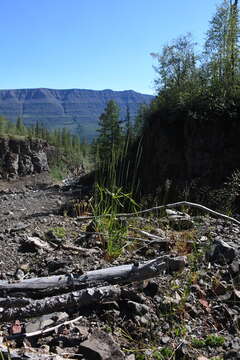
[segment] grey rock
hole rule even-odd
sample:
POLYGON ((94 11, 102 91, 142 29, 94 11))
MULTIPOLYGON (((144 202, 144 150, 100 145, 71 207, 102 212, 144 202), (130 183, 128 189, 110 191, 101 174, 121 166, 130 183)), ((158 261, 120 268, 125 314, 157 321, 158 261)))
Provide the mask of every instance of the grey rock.
POLYGON ((179 231, 185 230, 189 230, 193 228, 194 227, 194 223, 191 219, 183 217, 174 217, 170 219, 169 218, 169 223, 172 229, 179 231))
POLYGON ((135 355, 133 354, 129 355, 126 357, 126 360, 135 360, 135 355))
POLYGON ((235 259, 238 254, 238 252, 236 248, 230 245, 221 239, 218 239, 214 240, 213 244, 210 249, 206 254, 207 259, 211 262, 217 263, 220 264, 229 264, 235 259))
POLYGON ((25 275, 23 270, 19 268, 18 268, 15 273, 14 275, 16 280, 23 280, 24 276, 25 275))
POLYGON ((130 309, 133 314, 142 315, 146 314, 146 313, 150 312, 150 308, 147 306, 143 304, 140 304, 136 302, 132 301, 128 301, 127 304, 128 308, 130 309))
POLYGON ((48 154, 52 153, 54 148, 48 145, 46 141, 38 139, 17 139, 0 138, 0 146, 1 150, 0 157, 1 165, 0 174, 1 178, 15 178, 19 176, 23 176, 48 171, 48 154))
POLYGON ((155 281, 151 280, 149 280, 147 285, 143 290, 146 295, 149 296, 153 297, 157 294, 159 287, 157 283, 155 281))
POLYGON ((26 332, 32 332, 40 330, 57 323, 57 322, 62 321, 66 321, 68 318, 68 314, 64 312, 58 312, 50 314, 41 316, 42 317, 35 318, 27 323, 26 326, 26 332))
POLYGON ((110 335, 102 331, 95 331, 88 340, 82 342, 79 348, 79 352, 85 356, 89 360, 124 360, 125 356, 124 355, 117 344, 115 343, 110 335))
POLYGON ((239 360, 240 358, 240 354, 238 350, 233 350, 232 348, 232 350, 225 352, 224 356, 224 360, 239 360))

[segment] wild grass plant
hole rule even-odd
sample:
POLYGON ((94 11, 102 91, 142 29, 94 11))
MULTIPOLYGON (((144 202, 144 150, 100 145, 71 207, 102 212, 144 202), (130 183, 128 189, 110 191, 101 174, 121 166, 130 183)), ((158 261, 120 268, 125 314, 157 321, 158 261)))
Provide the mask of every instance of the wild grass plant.
POLYGON ((93 213, 95 217, 95 222, 97 231, 103 234, 107 257, 114 258, 120 255, 125 242, 128 227, 126 220, 117 218, 116 215, 121 212, 135 212, 140 208, 134 198, 134 197, 137 192, 139 184, 137 174, 139 164, 141 155, 141 147, 140 142, 133 160, 133 156, 129 156, 130 144, 127 138, 120 147, 113 147, 110 156, 104 161, 100 161, 96 158, 97 166, 95 185, 95 190, 93 208, 93 213))

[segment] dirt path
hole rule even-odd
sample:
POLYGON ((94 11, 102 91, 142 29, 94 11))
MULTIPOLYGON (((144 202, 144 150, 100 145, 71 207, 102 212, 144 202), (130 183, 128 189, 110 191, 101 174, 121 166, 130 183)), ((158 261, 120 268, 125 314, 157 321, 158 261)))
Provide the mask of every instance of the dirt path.
POLYGON ((66 202, 72 196, 70 191, 65 192, 61 190, 59 186, 53 183, 46 174, 42 176, 27 178, 12 182, 0 182, 0 189, 0 270, 2 273, 2 277, 13 277, 18 268, 24 267, 27 277, 34 275, 40 276, 49 274, 48 263, 52 261, 62 263, 61 271, 65 266, 64 272, 84 267, 89 261, 94 265, 95 258, 87 259, 71 252, 63 251, 60 247, 51 253, 36 252, 31 249, 22 249, 22 242, 29 236, 34 236, 46 241, 46 234, 50 231, 56 231, 60 233, 59 240, 74 246, 79 245, 79 236, 80 224, 73 218, 59 215, 58 211, 62 204, 66 202))

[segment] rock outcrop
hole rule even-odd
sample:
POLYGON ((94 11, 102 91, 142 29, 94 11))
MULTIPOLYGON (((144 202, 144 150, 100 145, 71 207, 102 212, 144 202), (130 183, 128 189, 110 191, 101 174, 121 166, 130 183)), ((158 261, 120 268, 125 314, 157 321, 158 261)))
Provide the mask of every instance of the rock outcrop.
POLYGON ((48 164, 47 153, 50 152, 51 148, 46 141, 37 139, 33 139, 8 137, 2 137, 0 140, 0 178, 14 178, 18 176, 22 176, 40 173, 44 171, 48 171, 48 164))

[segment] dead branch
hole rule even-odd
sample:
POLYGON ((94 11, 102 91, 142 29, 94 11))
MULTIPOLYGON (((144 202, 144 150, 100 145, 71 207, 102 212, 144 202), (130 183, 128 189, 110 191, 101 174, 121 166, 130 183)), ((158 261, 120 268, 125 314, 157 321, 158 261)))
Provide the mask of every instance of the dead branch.
POLYGON ((62 249, 72 251, 78 252, 86 256, 92 255, 98 253, 99 255, 100 249, 96 249, 92 248, 90 249, 79 247, 74 246, 70 245, 62 244, 60 245, 62 249))
MULTIPOLYGON (((179 202, 163 205, 158 206, 143 210, 132 213, 120 213, 115 215, 115 217, 131 217, 140 215, 151 212, 158 211, 162 209, 179 207, 184 206, 186 206, 200 209, 213 215, 230 221, 239 225, 240 225, 240 221, 239 221, 234 218, 215 211, 200 204, 188 202, 186 201, 182 201, 180 202, 179 202)), ((104 215, 94 216, 80 216, 76 218, 80 221, 83 220, 88 220, 97 218, 113 216, 110 214, 102 214, 104 215)))

